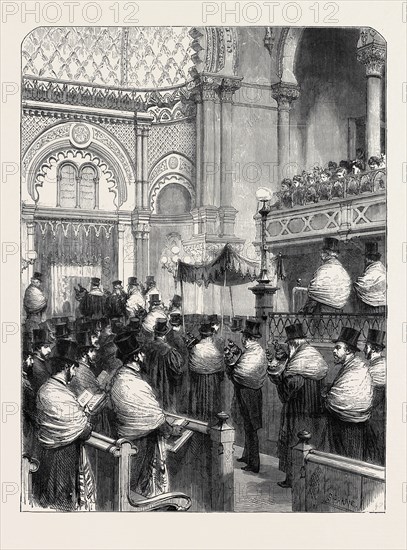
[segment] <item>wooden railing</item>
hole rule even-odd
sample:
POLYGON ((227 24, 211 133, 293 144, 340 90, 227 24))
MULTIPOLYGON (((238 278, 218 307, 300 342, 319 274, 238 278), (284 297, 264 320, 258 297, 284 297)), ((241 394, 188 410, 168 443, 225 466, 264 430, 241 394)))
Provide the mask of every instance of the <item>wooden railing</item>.
POLYGON ((353 328, 361 332, 361 342, 365 341, 369 329, 385 330, 386 318, 384 314, 356 314, 338 313, 304 314, 283 312, 281 313, 270 313, 267 322, 267 341, 270 345, 274 340, 283 341, 286 339, 286 335, 285 328, 290 325, 296 323, 302 324, 306 338, 315 343, 332 343, 332 339, 338 336, 341 330, 344 326, 353 328))
POLYGON ((293 449, 292 512, 385 512, 385 468, 349 458, 322 452, 314 449, 310 443, 311 433, 303 431, 298 434, 299 442, 293 449))

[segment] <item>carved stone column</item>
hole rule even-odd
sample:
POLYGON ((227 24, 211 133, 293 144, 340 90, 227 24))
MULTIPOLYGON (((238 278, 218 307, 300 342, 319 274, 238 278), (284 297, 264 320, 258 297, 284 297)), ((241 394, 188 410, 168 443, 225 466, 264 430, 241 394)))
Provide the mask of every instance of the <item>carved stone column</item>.
POLYGON ((118 279, 119 279, 123 281, 124 279, 124 229, 125 231, 124 225, 123 225, 119 223, 118 226, 118 279))
POLYGON ((300 94, 298 85, 281 82, 276 84, 272 85, 272 95, 278 104, 278 154, 279 176, 280 181, 285 177, 291 176, 290 167, 290 113, 292 102, 298 98, 300 94))
POLYGON ((132 214, 132 230, 135 241, 135 275, 138 277, 139 281, 144 281, 150 270, 149 245, 150 221, 150 212, 146 211, 134 211, 132 214))
POLYGON ((221 145, 220 168, 220 209, 219 213, 220 223, 220 235, 225 236, 234 235, 234 226, 237 211, 232 207, 233 189, 232 145, 232 104, 233 94, 240 88, 242 78, 233 77, 223 79, 220 92, 221 102, 221 145))
POLYGON ((362 29, 358 45, 357 56, 358 61, 366 66, 367 92, 367 108, 366 131, 366 154, 367 160, 372 156, 380 156, 381 152, 381 122, 382 100, 382 78, 386 57, 386 45, 382 37, 372 29, 362 29))
POLYGON ((151 115, 144 113, 137 113, 135 121, 136 143, 136 188, 135 207, 138 209, 142 209, 146 210, 149 208, 148 201, 148 139, 149 131, 153 118, 151 115))

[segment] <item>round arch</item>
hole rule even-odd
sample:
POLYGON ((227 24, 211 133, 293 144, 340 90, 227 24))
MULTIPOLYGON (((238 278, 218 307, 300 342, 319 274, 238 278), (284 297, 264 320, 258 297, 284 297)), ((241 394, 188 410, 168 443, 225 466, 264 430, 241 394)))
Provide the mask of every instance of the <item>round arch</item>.
POLYGON ((298 83, 295 74, 295 67, 298 48, 305 29, 304 27, 284 27, 281 32, 278 44, 277 57, 277 74, 282 82, 297 85, 298 83))

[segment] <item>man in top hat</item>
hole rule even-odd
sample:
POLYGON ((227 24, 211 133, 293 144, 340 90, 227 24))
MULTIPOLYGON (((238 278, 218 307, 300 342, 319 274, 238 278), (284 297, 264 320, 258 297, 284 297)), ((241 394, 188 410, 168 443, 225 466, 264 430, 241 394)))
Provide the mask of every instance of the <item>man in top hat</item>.
POLYGON ((96 350, 91 341, 90 332, 84 331, 77 333, 76 338, 78 346, 77 365, 75 376, 71 381, 70 388, 77 398, 81 395, 83 391, 88 390, 93 394, 99 392, 101 388, 93 370, 95 368, 96 350))
POLYGON ((53 373, 51 362, 50 363, 51 346, 53 342, 48 332, 43 329, 33 329, 33 345, 32 366, 28 374, 28 378, 35 396, 40 388, 48 379, 53 373))
POLYGON ((278 446, 279 469, 286 473, 286 480, 277 484, 284 488, 292 487, 292 448, 298 441, 298 432, 306 430, 312 433, 314 443, 316 448, 322 450, 322 446, 324 430, 324 408, 321 393, 323 381, 328 371, 328 366, 319 351, 309 344, 304 334, 302 324, 297 323, 286 327, 288 354, 280 359, 283 369, 269 367, 267 372, 271 381, 276 385, 279 397, 283 405, 281 416, 278 446))
POLYGON ((149 306, 149 310, 142 324, 144 334, 147 339, 151 339, 154 333, 154 329, 157 319, 163 318, 167 318, 167 316, 159 295, 160 294, 150 294, 149 299, 150 299, 149 306))
POLYGON ((310 313, 337 312, 345 306, 350 296, 352 284, 349 275, 338 259, 339 253, 339 243, 338 239, 332 238, 324 238, 323 248, 321 252, 322 265, 316 270, 308 286, 308 299, 302 310, 303 313, 310 313))
POLYGON ((383 312, 386 305, 386 268, 380 260, 381 256, 378 250, 378 242, 367 242, 365 245, 365 269, 362 275, 355 280, 354 287, 364 312, 383 312))
POLYGON ((223 389, 222 385, 225 370, 224 355, 215 344, 213 330, 210 324, 201 324, 200 331, 201 340, 192 349, 190 353, 189 364, 189 380, 190 394, 189 414, 194 418, 208 422, 212 422, 216 419, 216 415, 223 410, 223 389))
POLYGON ((112 282, 113 290, 106 298, 106 316, 112 320, 119 320, 124 321, 126 314, 126 309, 127 295, 123 288, 121 280, 116 280, 112 282))
POLYGON ((95 509, 95 491, 92 474, 83 442, 91 435, 92 427, 85 413, 70 388, 70 384, 75 374, 76 368, 77 344, 69 340, 61 340, 57 343, 59 360, 58 371, 43 384, 37 395, 37 412, 38 438, 42 448, 39 458, 40 465, 38 471, 33 474, 33 490, 35 499, 41 507, 54 509, 60 511, 89 510, 95 509), (83 484, 79 482, 79 472, 84 470, 88 473, 83 484))
POLYGON ((243 353, 236 359, 230 360, 227 356, 228 371, 234 386, 236 401, 243 419, 245 435, 245 444, 243 454, 239 460, 248 464, 241 469, 258 473, 260 468, 259 443, 257 431, 262 427, 262 389, 266 376, 267 362, 265 352, 258 341, 261 337, 260 328, 260 322, 248 319, 242 332, 243 353))
POLYGON ((25 292, 23 302, 24 309, 27 315, 25 325, 26 330, 30 332, 34 329, 40 328, 38 324, 42 322, 44 313, 47 308, 48 300, 41 287, 42 281, 42 274, 38 272, 35 272, 28 287, 25 292))
POLYGON ((83 316, 90 319, 99 319, 105 316, 106 312, 106 300, 107 296, 100 286, 100 278, 94 277, 91 280, 90 290, 84 293, 80 301, 80 310, 83 316))
POLYGON ((167 340, 166 336, 169 331, 166 317, 157 319, 154 329, 154 340, 146 343, 144 348, 146 353, 146 373, 151 385, 157 393, 159 402, 166 411, 175 413, 177 410, 176 402, 177 386, 181 383, 182 371, 184 362, 180 353, 167 340))
POLYGON ((153 295, 158 295, 158 297, 161 301, 161 295, 158 289, 155 281, 154 276, 150 275, 146 278, 145 288, 145 292, 144 296, 145 302, 145 308, 147 311, 150 303, 150 296, 153 295))
POLYGON ((127 297, 126 306, 127 316, 131 319, 132 317, 139 316, 145 309, 145 301, 140 284, 138 282, 137 277, 129 277, 128 280, 127 297))
POLYGON ((373 383, 373 399, 372 412, 368 427, 368 436, 366 461, 385 466, 386 434, 386 358, 382 355, 385 348, 385 340, 386 332, 379 330, 369 329, 364 350, 365 356, 373 383))
POLYGON ((176 408, 179 413, 187 414, 189 403, 189 391, 190 391, 188 370, 189 356, 190 351, 188 345, 188 340, 182 325, 182 316, 180 310, 174 310, 169 313, 169 325, 170 329, 166 336, 167 342, 180 353, 183 361, 182 368, 182 379, 181 383, 176 385, 176 408))
POLYGON ((333 350, 334 362, 342 367, 326 395, 325 402, 327 413, 327 430, 330 452, 339 455, 361 460, 365 459, 366 431, 367 422, 370 418, 373 400, 373 383, 368 367, 356 354, 360 351, 357 344, 361 332, 349 327, 343 327, 339 336, 334 342, 335 346, 333 350))
POLYGON ((182 297, 179 295, 175 294, 169 304, 168 311, 168 313, 174 312, 178 312, 181 313, 182 303, 182 297))
POLYGON ((138 453, 133 457, 131 465, 130 489, 136 493, 148 497, 152 497, 168 491, 168 480, 166 466, 164 437, 180 434, 180 430, 174 429, 166 422, 163 408, 150 384, 143 378, 142 374, 145 368, 145 357, 138 346, 137 342, 130 336, 126 336, 116 342, 124 365, 118 370, 112 382, 110 390, 110 399, 114 413, 115 438, 124 438, 135 443, 138 453))

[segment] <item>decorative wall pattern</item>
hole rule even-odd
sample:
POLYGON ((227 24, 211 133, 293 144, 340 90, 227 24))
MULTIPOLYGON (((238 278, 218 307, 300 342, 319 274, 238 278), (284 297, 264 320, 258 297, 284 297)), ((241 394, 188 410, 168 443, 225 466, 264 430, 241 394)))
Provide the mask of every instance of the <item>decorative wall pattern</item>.
POLYGON ((21 122, 21 153, 24 154, 28 147, 38 136, 42 131, 56 122, 53 118, 49 117, 45 117, 30 115, 23 115, 21 122))
POLYGON ((193 52, 190 45, 189 27, 40 27, 31 32, 24 41, 22 49, 22 62, 23 74, 54 79, 76 81, 113 86, 126 86, 140 88, 160 88, 181 84, 190 79, 188 70, 194 65, 191 56, 193 52))
POLYGON ((156 162, 166 154, 174 151, 183 154, 194 162, 195 158, 196 143, 195 126, 195 122, 183 122, 181 123, 162 125, 152 125, 149 136, 149 167, 153 167, 156 162))

